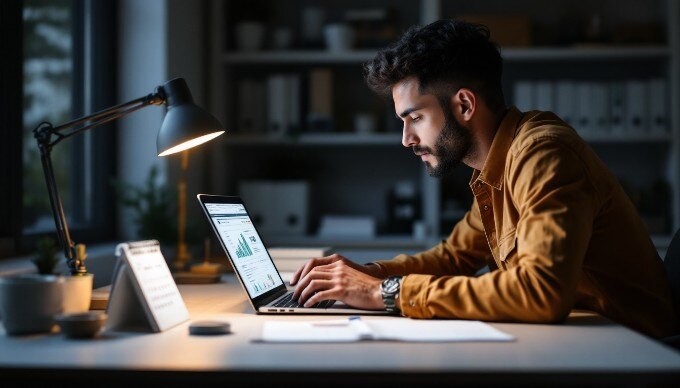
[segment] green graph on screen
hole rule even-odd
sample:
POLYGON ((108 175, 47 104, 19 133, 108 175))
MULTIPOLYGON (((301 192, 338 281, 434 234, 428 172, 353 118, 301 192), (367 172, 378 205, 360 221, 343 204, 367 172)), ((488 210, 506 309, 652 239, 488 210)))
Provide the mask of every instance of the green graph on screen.
POLYGON ((243 234, 240 234, 240 237, 236 252, 237 258, 241 258, 250 256, 254 255, 251 249, 247 243, 245 238, 243 234))

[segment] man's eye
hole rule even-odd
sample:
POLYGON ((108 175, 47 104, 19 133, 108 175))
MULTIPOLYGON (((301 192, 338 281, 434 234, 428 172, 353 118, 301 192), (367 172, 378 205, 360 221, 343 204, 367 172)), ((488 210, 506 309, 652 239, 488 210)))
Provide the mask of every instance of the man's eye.
POLYGON ((416 116, 418 117, 413 117, 412 120, 413 121, 415 122, 420 121, 421 117, 422 116, 416 116))

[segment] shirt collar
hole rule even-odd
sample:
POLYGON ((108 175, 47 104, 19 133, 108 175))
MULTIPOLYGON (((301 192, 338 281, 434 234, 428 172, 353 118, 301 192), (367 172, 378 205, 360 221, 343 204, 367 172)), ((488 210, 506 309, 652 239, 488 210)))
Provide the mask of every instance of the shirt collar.
POLYGON ((507 154, 514 139, 517 126, 523 114, 516 107, 511 106, 507 111, 501 122, 492 142, 492 144, 483 167, 481 171, 475 169, 470 184, 471 188, 477 180, 493 187, 501 191, 507 154))

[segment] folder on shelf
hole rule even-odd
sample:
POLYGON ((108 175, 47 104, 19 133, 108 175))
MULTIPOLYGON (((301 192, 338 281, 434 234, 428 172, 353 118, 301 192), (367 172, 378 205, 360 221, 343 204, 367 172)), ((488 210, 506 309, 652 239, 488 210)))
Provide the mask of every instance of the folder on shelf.
POLYGON ((648 116, 647 82, 642 80, 628 80, 625 84, 625 113, 624 117, 625 123, 625 131, 629 133, 634 133, 639 134, 649 131, 648 116))
POLYGON ((283 136, 286 132, 288 119, 287 116, 289 107, 286 101, 289 97, 287 91, 287 80, 285 75, 279 74, 269 75, 267 82, 267 95, 268 123, 267 127, 270 134, 274 136, 283 136))
POLYGON ((588 82, 578 82, 576 86, 577 100, 576 131, 582 135, 590 135, 593 131, 593 119, 592 88, 592 84, 588 82))
POLYGON ((568 124, 573 127, 576 125, 576 86, 575 82, 567 80, 557 82, 556 87, 556 102, 555 113, 568 124))
POLYGON ((309 106, 307 120, 310 131, 328 131, 332 129, 333 106, 333 75, 331 70, 326 68, 318 68, 310 71, 309 75, 308 96, 309 106))
POLYGON ((624 132, 624 121, 625 99, 624 86, 622 82, 611 82, 609 85, 609 119, 610 123, 609 128, 612 133, 620 133, 624 132))
POLYGON ((239 106, 238 115, 238 131, 253 133, 254 132, 263 132, 265 127, 266 108, 265 104, 266 98, 266 94, 264 82, 250 79, 245 79, 238 82, 238 102, 239 106))
POLYGON ((286 77, 287 99, 287 113, 286 132, 299 132, 301 129, 300 112, 301 114, 300 89, 300 75, 289 75, 286 77))
POLYGON ((592 84, 591 85, 591 95, 592 105, 591 110, 593 115, 591 119, 592 125, 592 131, 595 133, 602 133, 609 132, 609 90, 607 84, 597 82, 592 84))
POLYGON ((657 134, 668 133, 668 105, 665 79, 657 78, 649 80, 649 88, 648 90, 649 94, 650 124, 651 132, 657 134))
POLYGON ((535 109, 534 105, 533 92, 533 83, 530 81, 518 81, 514 87, 514 91, 513 95, 514 105, 521 111, 527 111, 535 109))
POLYGON ((549 81, 541 81, 535 83, 535 101, 536 107, 532 108, 540 111, 548 111, 553 112, 555 109, 554 96, 553 92, 554 90, 553 83, 549 81))

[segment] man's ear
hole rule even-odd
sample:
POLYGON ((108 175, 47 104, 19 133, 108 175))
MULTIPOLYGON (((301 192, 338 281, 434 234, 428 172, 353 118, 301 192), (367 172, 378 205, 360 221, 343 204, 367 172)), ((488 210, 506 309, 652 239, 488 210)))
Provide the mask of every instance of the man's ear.
POLYGON ((466 88, 460 88, 457 93, 452 96, 452 105, 453 111, 457 118, 462 122, 469 122, 472 118, 476 109, 476 95, 470 90, 466 88))

